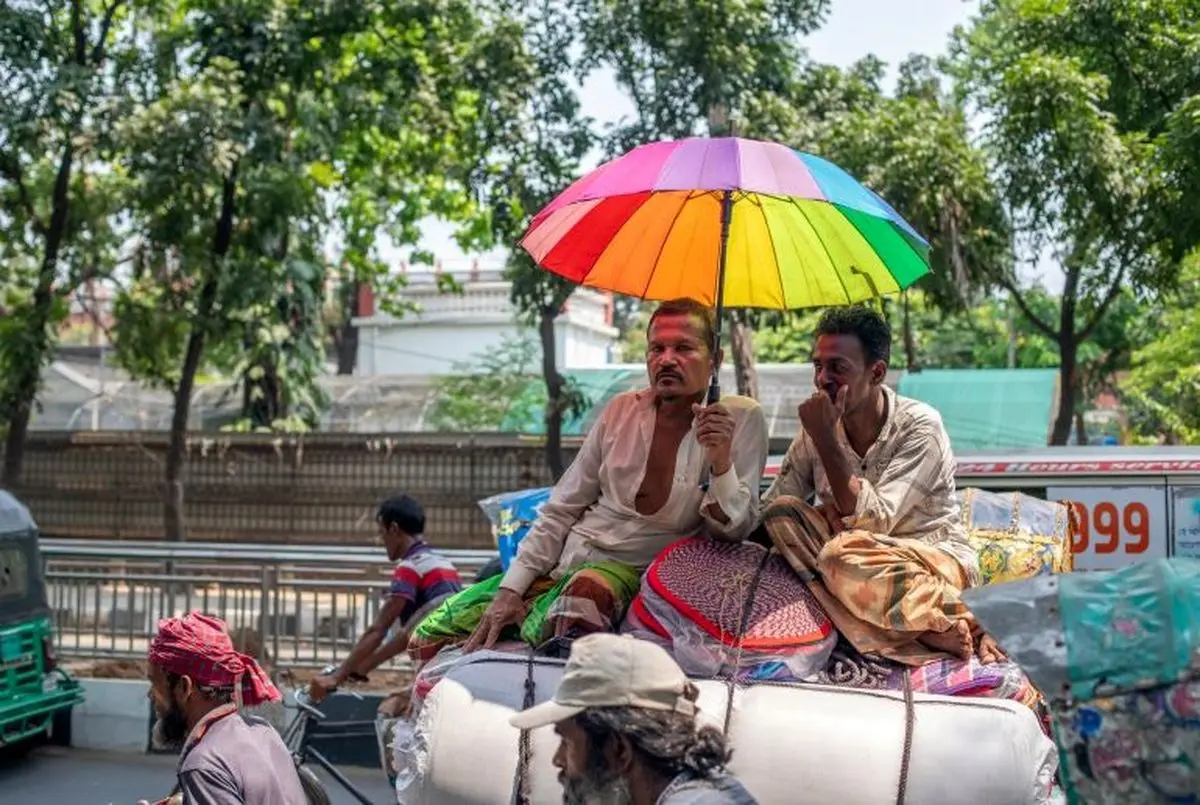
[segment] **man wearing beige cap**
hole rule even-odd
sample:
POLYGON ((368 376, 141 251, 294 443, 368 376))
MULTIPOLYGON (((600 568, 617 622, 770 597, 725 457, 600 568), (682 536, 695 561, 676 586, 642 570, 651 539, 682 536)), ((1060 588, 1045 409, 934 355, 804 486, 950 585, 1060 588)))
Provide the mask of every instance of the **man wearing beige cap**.
POLYGON ((698 727, 696 701, 699 692, 665 650, 649 642, 611 634, 594 634, 575 640, 554 699, 511 717, 512 725, 524 730, 553 725, 561 741, 554 758, 564 790, 564 805, 758 805, 743 785, 724 771, 730 755, 721 732, 711 727, 698 727))

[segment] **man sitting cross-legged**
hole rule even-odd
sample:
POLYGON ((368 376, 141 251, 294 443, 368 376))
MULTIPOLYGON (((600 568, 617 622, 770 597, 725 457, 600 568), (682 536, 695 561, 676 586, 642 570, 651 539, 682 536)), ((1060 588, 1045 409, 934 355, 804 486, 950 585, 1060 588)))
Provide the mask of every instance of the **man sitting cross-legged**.
POLYGON ((767 424, 757 402, 734 395, 708 407, 702 405, 717 355, 713 355, 714 312, 688 299, 663 303, 653 314, 648 328, 647 365, 651 387, 618 395, 606 406, 519 549, 506 574, 479 583, 446 601, 418 626, 409 647, 418 660, 427 659, 444 646, 465 643, 465 650, 493 646, 504 633, 518 629, 524 641, 537 647, 556 638, 572 639, 590 632, 613 631, 638 588, 640 574, 658 553, 676 540, 705 532, 718 539, 741 540, 754 528, 757 518, 757 491, 768 448, 767 424))
POLYGON ((813 358, 817 391, 799 407, 801 430, 789 449, 778 478, 765 495, 763 523, 774 544, 807 583, 844 637, 861 653, 881 655, 912 666, 950 654, 964 660, 976 652, 984 663, 1004 658, 994 641, 982 633, 960 599, 961 590, 980 583, 978 559, 969 543, 955 493, 955 462, 941 417, 931 406, 897 395, 884 384, 890 352, 890 329, 882 316, 866 307, 827 310, 819 323, 813 358), (815 492, 820 502, 815 508, 804 501, 815 492))

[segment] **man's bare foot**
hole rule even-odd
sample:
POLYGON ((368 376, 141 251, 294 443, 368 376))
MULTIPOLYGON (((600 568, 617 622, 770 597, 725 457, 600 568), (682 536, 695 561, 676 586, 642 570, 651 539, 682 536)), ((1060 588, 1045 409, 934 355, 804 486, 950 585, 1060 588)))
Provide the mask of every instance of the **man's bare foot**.
POLYGON ((953 626, 942 632, 927 631, 918 640, 927 647, 944 652, 962 660, 967 660, 974 654, 974 643, 969 626, 965 620, 959 620, 953 626))
POLYGON ((981 663, 988 664, 1008 660, 1007 656, 997 643, 994 638, 984 632, 978 637, 977 644, 977 652, 981 663))

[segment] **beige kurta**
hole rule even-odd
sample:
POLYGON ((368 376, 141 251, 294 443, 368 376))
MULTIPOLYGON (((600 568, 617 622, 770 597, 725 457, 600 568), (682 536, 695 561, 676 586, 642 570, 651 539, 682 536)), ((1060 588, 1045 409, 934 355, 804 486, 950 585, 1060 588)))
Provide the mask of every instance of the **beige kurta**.
MULTIPOLYGON (((956 494, 954 476, 956 465, 948 435, 937 411, 924 403, 898 395, 885 385, 888 416, 877 440, 862 457, 848 443, 843 427, 838 427, 838 441, 861 485, 855 512, 842 521, 847 530, 861 530, 895 538, 914 539, 938 548, 951 555, 964 568, 970 587, 981 583, 977 556, 968 541, 956 494)), ((764 506, 781 496, 792 496, 804 500, 815 492, 821 501, 833 501, 833 494, 814 444, 803 428, 791 445, 775 481, 763 497, 764 506)))
POLYGON ((557 484, 537 520, 523 540, 501 586, 523 594, 538 577, 555 577, 589 562, 614 561, 644 569, 669 543, 704 532, 717 539, 742 540, 754 529, 758 518, 758 490, 769 447, 767 423, 758 402, 748 398, 729 395, 721 401, 733 417, 732 468, 723 475, 711 477, 705 450, 696 439, 695 426, 679 445, 671 491, 661 510, 646 516, 635 509, 635 496, 642 483, 653 436, 656 415, 655 396, 649 388, 617 395, 608 405, 589 432, 575 460, 557 484), (727 525, 712 519, 705 510, 716 502, 731 521, 727 525))

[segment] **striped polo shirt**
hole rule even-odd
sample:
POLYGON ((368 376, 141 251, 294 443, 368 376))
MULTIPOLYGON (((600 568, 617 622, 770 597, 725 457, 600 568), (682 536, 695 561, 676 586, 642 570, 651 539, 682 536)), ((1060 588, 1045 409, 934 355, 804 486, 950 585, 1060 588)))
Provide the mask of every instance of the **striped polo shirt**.
POLYGON ((405 599, 407 603, 401 614, 400 621, 405 622, 419 609, 433 599, 459 592, 463 587, 460 575, 450 561, 436 551, 425 541, 417 538, 397 564, 392 575, 389 592, 391 596, 405 599))

